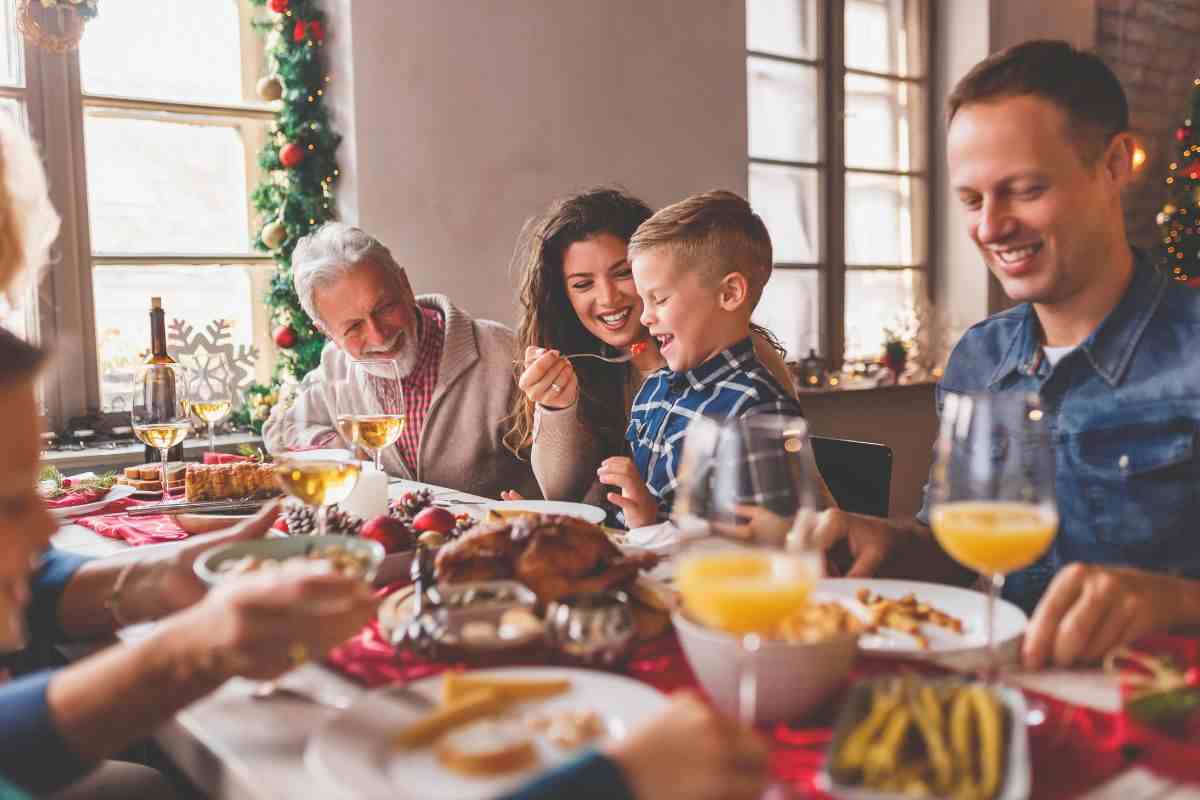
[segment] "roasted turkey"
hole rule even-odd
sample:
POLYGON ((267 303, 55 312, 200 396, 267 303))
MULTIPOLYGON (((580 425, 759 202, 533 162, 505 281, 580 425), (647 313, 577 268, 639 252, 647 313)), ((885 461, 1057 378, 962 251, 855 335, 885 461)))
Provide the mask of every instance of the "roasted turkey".
POLYGON ((600 527, 574 517, 554 515, 530 515, 502 522, 478 525, 455 541, 440 548, 434 565, 438 583, 457 583, 501 579, 515 579, 529 587, 538 597, 540 603, 545 604, 569 595, 602 591, 624 583, 657 562, 657 557, 650 553, 624 554, 600 527))

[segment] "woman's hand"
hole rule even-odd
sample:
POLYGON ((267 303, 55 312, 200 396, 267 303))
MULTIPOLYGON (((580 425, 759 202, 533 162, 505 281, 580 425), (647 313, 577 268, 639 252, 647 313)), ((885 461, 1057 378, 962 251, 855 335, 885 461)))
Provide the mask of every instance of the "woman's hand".
POLYGON ((569 407, 575 404, 578 398, 578 383, 576 374, 571 363, 560 355, 558 351, 535 347, 528 347, 525 352, 524 369, 518 380, 518 386, 530 401, 552 409, 560 409, 569 407))
POLYGON ((622 509, 628 527, 633 528, 656 523, 658 504, 656 498, 651 494, 632 460, 627 457, 611 457, 602 462, 597 472, 598 479, 602 484, 614 486, 620 489, 620 493, 610 492, 606 495, 607 499, 622 509))

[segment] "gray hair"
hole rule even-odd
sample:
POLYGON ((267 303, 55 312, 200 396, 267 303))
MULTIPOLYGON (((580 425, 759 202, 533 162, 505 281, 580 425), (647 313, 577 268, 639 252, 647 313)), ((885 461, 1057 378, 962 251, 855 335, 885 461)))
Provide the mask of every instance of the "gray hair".
POLYGON ((343 277, 359 262, 369 260, 403 280, 403 271, 385 245, 359 228, 342 222, 328 222, 298 242, 292 254, 293 282, 302 307, 309 317, 323 326, 323 322, 316 312, 314 297, 316 290, 330 285, 343 277))

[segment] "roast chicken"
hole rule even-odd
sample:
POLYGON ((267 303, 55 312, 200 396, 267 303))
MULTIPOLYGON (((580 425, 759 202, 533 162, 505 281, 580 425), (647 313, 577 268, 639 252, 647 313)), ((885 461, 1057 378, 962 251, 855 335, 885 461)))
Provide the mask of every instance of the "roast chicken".
POLYGON ((651 553, 624 554, 608 537, 600 527, 574 517, 553 515, 530 515, 502 522, 479 525, 455 541, 440 548, 434 565, 438 583, 457 583, 501 579, 515 579, 529 587, 543 605, 570 595, 602 591, 622 584, 656 563, 657 557, 651 553))

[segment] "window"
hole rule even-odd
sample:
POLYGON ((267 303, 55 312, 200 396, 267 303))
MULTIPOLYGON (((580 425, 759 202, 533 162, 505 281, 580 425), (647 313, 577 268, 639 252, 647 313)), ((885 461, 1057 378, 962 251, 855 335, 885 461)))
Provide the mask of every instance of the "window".
MULTIPOLYGON (((77 56, 58 56, 29 50, 44 75, 41 91, 30 90, 30 104, 41 105, 46 120, 42 132, 55 203, 64 217, 63 256, 55 263, 54 305, 64 311, 46 333, 78 337, 83 347, 57 349, 83 387, 64 387, 58 410, 63 418, 92 410, 109 411, 126 409, 125 395, 132 387, 140 352, 148 346, 150 296, 162 296, 168 322, 178 319, 200 332, 217 319, 224 320, 232 345, 258 348, 257 380, 269 379, 272 354, 264 299, 274 262, 251 249, 256 220, 248 197, 261 176, 256 154, 272 131, 273 111, 255 97, 254 84, 266 70, 261 40, 252 28, 250 5, 238 0, 159 0, 150 16, 140 3, 103 2, 98 16, 88 22, 77 56), (71 272, 77 291, 61 291, 60 272, 71 272), (75 135, 56 135, 58 121, 75 135)), ((13 37, 12 0, 0 0, 5 35, 13 37)))
POLYGON ((792 359, 803 358, 811 347, 830 355, 831 364, 879 358, 886 328, 912 333, 918 298, 928 291, 930 109, 928 47, 931 30, 927 0, 746 0, 749 198, 771 231, 776 267, 754 317, 780 337, 792 359))

